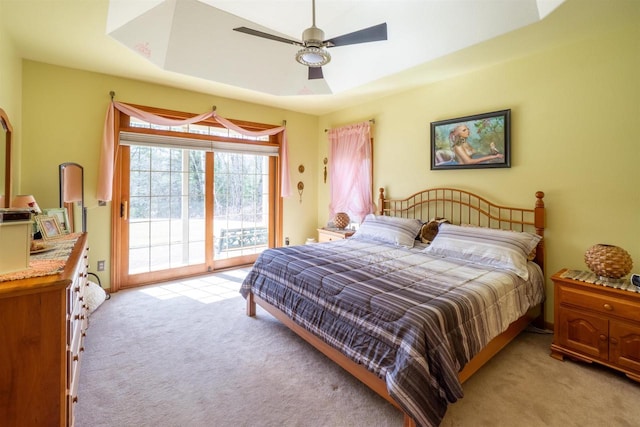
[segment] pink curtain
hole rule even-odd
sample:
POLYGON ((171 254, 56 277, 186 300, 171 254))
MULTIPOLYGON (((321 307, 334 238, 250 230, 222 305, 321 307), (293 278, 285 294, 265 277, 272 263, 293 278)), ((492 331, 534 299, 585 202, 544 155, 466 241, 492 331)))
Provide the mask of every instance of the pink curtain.
POLYGON ((329 130, 329 161, 330 197, 329 213, 332 219, 337 212, 347 212, 351 220, 360 222, 367 214, 375 211, 375 206, 372 199, 372 149, 370 135, 370 122, 365 122, 329 130))
POLYGON ((150 123, 168 126, 177 126, 195 123, 209 118, 213 118, 224 127, 235 131, 243 135, 255 137, 276 134, 282 132, 282 144, 280 148, 281 186, 281 197, 289 197, 291 193, 288 162, 288 145, 286 131, 284 126, 262 131, 250 131, 234 124, 228 120, 217 115, 214 111, 182 120, 165 118, 119 102, 112 101, 107 111, 103 136, 103 141, 100 156, 97 195, 97 199, 101 201, 110 201, 112 197, 112 191, 116 151, 116 139, 114 125, 115 113, 116 109, 128 115, 150 123))

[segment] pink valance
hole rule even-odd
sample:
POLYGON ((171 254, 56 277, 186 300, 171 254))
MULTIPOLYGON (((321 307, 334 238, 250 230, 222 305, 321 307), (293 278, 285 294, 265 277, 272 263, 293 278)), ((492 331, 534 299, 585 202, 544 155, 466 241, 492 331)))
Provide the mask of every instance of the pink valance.
POLYGON ((101 201, 112 201, 113 180, 116 154, 116 138, 114 126, 115 114, 116 109, 128 115, 153 124, 169 126, 177 126, 196 123, 206 119, 212 118, 225 127, 246 136, 256 137, 277 134, 282 132, 282 144, 280 148, 281 182, 281 197, 289 197, 291 193, 288 162, 288 147, 286 131, 286 127, 282 126, 261 131, 250 131, 243 128, 222 117, 218 116, 215 111, 205 113, 186 119, 169 119, 150 113, 120 102, 112 101, 107 111, 103 136, 103 141, 100 156, 97 195, 97 199, 101 201))

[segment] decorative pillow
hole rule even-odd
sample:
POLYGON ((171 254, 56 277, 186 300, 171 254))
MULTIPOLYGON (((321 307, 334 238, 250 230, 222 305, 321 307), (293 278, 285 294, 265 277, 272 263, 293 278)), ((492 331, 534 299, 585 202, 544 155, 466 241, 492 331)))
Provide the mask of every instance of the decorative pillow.
POLYGON ((89 314, 97 309, 106 299, 106 293, 102 287, 98 284, 92 281, 88 281, 85 291, 86 302, 89 314))
POLYGON ((428 222, 422 225, 419 237, 422 243, 430 243, 434 239, 438 232, 440 224, 445 223, 449 223, 449 221, 444 218, 433 218, 428 222))
POLYGON ((420 221, 416 219, 401 218, 368 214, 356 232, 351 238, 365 238, 410 248, 414 246, 416 236, 419 232, 422 225, 420 221))
POLYGON ((475 263, 511 271, 526 280, 528 279, 527 258, 542 237, 531 233, 476 227, 465 227, 448 224, 441 224, 437 235, 428 247, 424 249, 426 253, 465 260, 475 263))
MULTIPOLYGON (((532 261, 535 260, 537 253, 537 243, 528 255, 527 258, 528 261, 532 261)), ((482 226, 465 223, 462 223, 461 226, 466 227, 480 227, 482 226)), ((503 230, 506 231, 513 232, 517 233, 519 231, 513 230, 503 230)))

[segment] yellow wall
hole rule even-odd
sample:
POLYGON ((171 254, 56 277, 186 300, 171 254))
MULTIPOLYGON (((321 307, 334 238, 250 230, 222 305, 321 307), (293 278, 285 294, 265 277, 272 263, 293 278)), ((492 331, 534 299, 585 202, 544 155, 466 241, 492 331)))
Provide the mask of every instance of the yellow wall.
MULTIPOLYGON (((85 197, 88 208, 88 228, 91 251, 90 270, 95 272, 97 260, 107 260, 106 271, 109 270, 110 217, 111 206, 99 207, 96 199, 97 167, 105 114, 110 100, 109 91, 114 90, 118 101, 189 112, 197 114, 210 110, 214 104, 221 117, 279 125, 286 119, 289 142, 289 150, 293 186, 301 179, 306 183, 302 204, 296 194, 284 202, 284 236, 289 236, 292 244, 300 244, 316 229, 317 215, 315 157, 317 153, 316 131, 318 118, 313 116, 202 94, 94 73, 54 66, 26 60, 23 64, 23 139, 21 191, 34 194, 42 208, 58 206, 58 164, 65 162, 77 162, 85 167, 85 197), (306 171, 300 175, 296 167, 304 163, 306 171)), ((100 273, 102 285, 109 286, 108 274, 100 273)))
MULTIPOLYGON (((546 277, 562 268, 587 269, 582 259, 586 249, 595 243, 608 243, 624 247, 635 261, 635 271, 640 273, 640 192, 639 188, 640 141, 635 128, 640 117, 640 53, 638 46, 640 31, 637 23, 617 31, 423 87, 374 102, 321 117, 320 126, 329 128, 340 124, 375 118, 374 188, 385 187, 389 197, 402 197, 424 188, 439 186, 455 186, 478 192, 501 204, 513 203, 533 207, 536 190, 544 191, 547 210, 546 251, 546 277), (430 171, 429 122, 503 109, 512 109, 512 167, 508 169, 430 171)), ((327 186, 319 186, 320 221, 326 221, 328 200, 327 186)), ((319 159, 326 155, 327 143, 319 144, 319 159)), ((546 319, 553 322, 552 305, 547 303, 546 319)), ((552 302, 552 285, 548 280, 547 294, 552 302)))
MULTIPOLYGON (((19 163, 21 144, 21 108, 22 104, 21 93, 21 65, 22 61, 17 55, 13 46, 2 25, 0 25, 0 106, 6 113, 13 127, 12 142, 12 156, 13 160, 12 176, 12 195, 16 195, 19 187, 19 179, 20 167, 19 163)), ((2 2, 0 2, 0 16, 2 16, 2 2)))

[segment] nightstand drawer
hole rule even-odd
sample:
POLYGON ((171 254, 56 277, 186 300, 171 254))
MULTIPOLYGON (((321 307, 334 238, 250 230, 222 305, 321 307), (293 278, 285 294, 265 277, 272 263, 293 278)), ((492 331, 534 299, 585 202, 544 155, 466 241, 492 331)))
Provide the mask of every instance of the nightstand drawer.
POLYGON ((354 230, 338 229, 333 229, 329 230, 329 229, 320 228, 318 231, 318 242, 322 243, 332 241, 338 240, 342 240, 347 238, 354 234, 354 230))
POLYGON ((563 305, 571 305, 595 311, 601 313, 623 317, 631 319, 640 319, 637 305, 627 301, 609 296, 601 296, 590 291, 561 286, 559 290, 560 300, 563 305))

